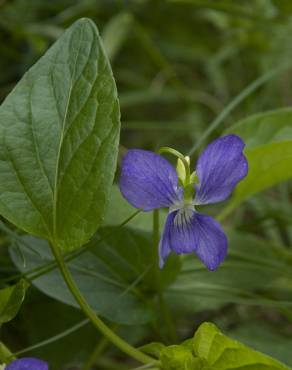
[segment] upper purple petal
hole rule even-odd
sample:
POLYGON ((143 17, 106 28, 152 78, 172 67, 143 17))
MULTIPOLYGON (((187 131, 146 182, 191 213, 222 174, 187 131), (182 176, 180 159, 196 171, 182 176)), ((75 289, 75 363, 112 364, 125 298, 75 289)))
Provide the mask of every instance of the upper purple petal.
POLYGON ((49 368, 47 363, 41 360, 34 358, 21 358, 23 359, 18 359, 12 362, 4 368, 6 369, 4 370, 48 370, 49 368))
POLYGON ((193 211, 190 217, 185 217, 179 214, 180 210, 169 213, 159 246, 160 266, 162 268, 165 260, 170 252, 173 251, 178 254, 191 253, 195 252, 208 269, 212 270, 216 269, 226 256, 228 243, 227 238, 219 223, 209 216, 203 215, 193 211), (185 220, 181 224, 180 220, 185 220))
POLYGON ((170 206, 180 199, 182 195, 182 190, 178 188, 178 176, 173 166, 163 157, 153 152, 144 150, 132 149, 127 152, 123 159, 121 168, 120 187, 121 192, 131 205, 142 210, 147 211, 154 209, 170 206))
POLYGON ((199 181, 199 185, 196 186, 196 191, 195 204, 206 204, 219 202, 225 200, 230 194, 238 182, 246 176, 248 171, 248 164, 243 152, 245 144, 239 136, 231 134, 222 137, 214 141, 206 147, 200 156, 197 163, 196 171, 199 181))

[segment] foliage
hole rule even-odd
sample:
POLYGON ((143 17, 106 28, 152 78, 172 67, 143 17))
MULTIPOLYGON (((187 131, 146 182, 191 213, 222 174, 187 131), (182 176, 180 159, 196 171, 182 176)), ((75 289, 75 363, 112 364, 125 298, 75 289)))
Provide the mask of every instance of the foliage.
POLYGON ((0 323, 1 325, 13 319, 17 314, 19 310, 24 299, 27 283, 23 280, 21 280, 16 284, 0 290, 0 323))
POLYGON ((128 1, 62 0, 45 1, 5 0, 0 3, 0 45, 1 55, 0 98, 3 102, 0 109, 0 213, 3 218, 0 227, 1 259, 0 320, 1 327, 0 366, 18 356, 26 355, 40 357, 49 362, 51 370, 129 369, 134 367, 141 354, 149 369, 220 370, 235 369, 276 370, 291 367, 292 313, 292 235, 291 186, 292 168, 291 57, 292 7, 284 0, 233 1, 191 0, 128 1), (118 186, 121 159, 128 148, 157 149, 162 146, 172 147, 191 157, 192 167, 204 145, 224 133, 235 133, 243 139, 250 173, 225 203, 206 207, 203 211, 219 219, 228 235, 229 249, 227 258, 218 270, 209 273, 194 255, 181 256, 171 255, 163 270, 157 268, 157 231, 162 229, 167 212, 159 212, 160 226, 151 212, 139 213, 122 198, 118 186), (65 283, 71 275, 90 308, 84 311, 105 323, 111 334, 105 337, 97 332, 81 312, 82 302, 65 283), (116 349, 111 342, 115 335, 124 340, 116 349), (70 270, 64 272, 62 257, 70 270), (120 137, 120 106, 122 119, 120 137))
POLYGON ((179 346, 170 346, 162 349, 160 355, 163 369, 192 370, 200 369, 205 370, 214 369, 218 370, 233 369, 251 369, 274 370, 279 369, 283 370, 288 369, 286 366, 261 353, 255 351, 242 344, 231 339, 222 334, 215 325, 208 323, 204 323, 198 329, 193 339, 186 341, 179 346))
POLYGON ((84 244, 101 223, 116 164, 117 144, 119 133, 119 111, 115 85, 107 60, 100 43, 95 25, 86 20, 80 20, 71 27, 37 63, 29 70, 2 104, 0 118, 1 124, 1 194, 0 211, 3 216, 23 230, 47 239, 65 250, 77 248, 84 244))

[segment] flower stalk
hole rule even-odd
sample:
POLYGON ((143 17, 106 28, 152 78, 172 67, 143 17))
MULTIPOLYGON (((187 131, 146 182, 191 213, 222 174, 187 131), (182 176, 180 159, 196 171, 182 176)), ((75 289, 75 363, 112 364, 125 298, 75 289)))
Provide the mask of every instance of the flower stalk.
POLYGON ((177 342, 177 336, 175 328, 173 324, 173 321, 164 299, 163 291, 161 285, 160 276, 159 259, 157 251, 158 249, 160 237, 159 228, 159 209, 155 209, 153 212, 153 247, 154 265, 155 273, 156 287, 158 298, 161 313, 164 319, 166 326, 168 330, 168 334, 171 341, 173 343, 177 342))
POLYGON ((158 154, 167 153, 171 154, 177 157, 178 159, 178 169, 180 166, 181 168, 180 163, 182 163, 184 167, 184 173, 183 178, 181 178, 183 187, 184 186, 188 186, 189 185, 191 180, 190 165, 190 158, 188 157, 186 157, 178 151, 172 148, 168 147, 162 147, 158 150, 158 154))
POLYGON ((115 345, 123 352, 139 362, 145 364, 154 364, 158 363, 158 361, 140 351, 132 346, 120 337, 107 326, 96 314, 89 305, 86 300, 83 296, 75 282, 70 271, 65 262, 59 248, 56 243, 51 243, 51 248, 65 282, 66 282, 67 286, 82 310, 96 328, 111 342, 115 345))

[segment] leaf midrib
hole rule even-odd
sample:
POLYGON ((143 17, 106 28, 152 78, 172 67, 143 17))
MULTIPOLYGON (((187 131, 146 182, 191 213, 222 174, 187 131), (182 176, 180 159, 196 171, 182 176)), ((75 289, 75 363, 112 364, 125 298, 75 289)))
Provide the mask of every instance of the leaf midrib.
POLYGON ((62 146, 64 137, 66 122, 71 99, 72 92, 74 85, 74 78, 75 78, 77 62, 79 55, 83 37, 85 25, 83 24, 82 26, 80 39, 76 56, 74 63, 73 71, 71 79, 70 87, 63 120, 61 125, 61 129, 60 140, 57 154, 56 167, 54 183, 53 194, 53 234, 51 237, 53 242, 55 243, 57 239, 57 213, 58 191, 58 178, 62 146))

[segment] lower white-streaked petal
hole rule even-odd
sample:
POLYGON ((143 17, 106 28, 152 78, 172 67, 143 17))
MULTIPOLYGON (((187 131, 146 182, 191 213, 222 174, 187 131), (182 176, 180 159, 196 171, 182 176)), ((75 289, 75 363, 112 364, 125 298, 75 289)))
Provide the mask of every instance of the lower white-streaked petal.
POLYGON ((197 213, 191 206, 188 205, 176 211, 170 212, 167 218, 162 237, 159 245, 160 267, 163 267, 166 258, 172 251, 178 254, 195 253, 210 271, 217 268, 224 259, 227 252, 227 238, 219 223, 211 217, 197 213))

